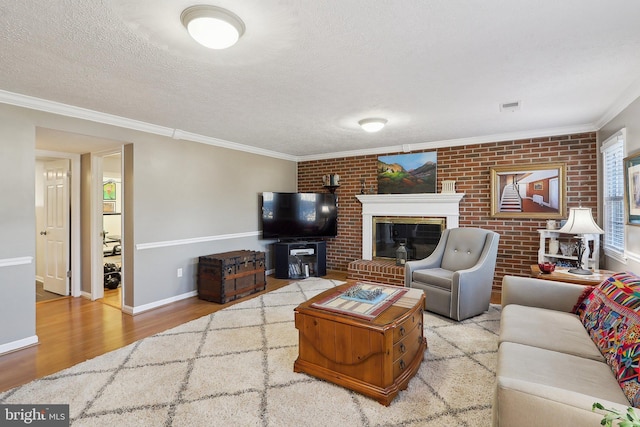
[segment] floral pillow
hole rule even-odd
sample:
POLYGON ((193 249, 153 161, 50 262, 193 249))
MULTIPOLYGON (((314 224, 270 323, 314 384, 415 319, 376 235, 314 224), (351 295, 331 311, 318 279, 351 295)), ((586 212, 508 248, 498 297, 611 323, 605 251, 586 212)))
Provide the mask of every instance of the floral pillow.
POLYGON ((577 312, 584 326, 612 369, 623 391, 633 406, 640 406, 640 277, 630 273, 616 273, 593 289, 578 307, 577 312))

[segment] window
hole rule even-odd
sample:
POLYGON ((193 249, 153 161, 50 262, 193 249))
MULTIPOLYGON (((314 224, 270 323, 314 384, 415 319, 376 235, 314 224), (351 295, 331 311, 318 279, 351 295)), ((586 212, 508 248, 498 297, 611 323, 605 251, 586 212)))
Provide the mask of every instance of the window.
POLYGON ((603 220, 604 236, 603 244, 606 255, 624 261, 625 235, 624 204, 624 181, 623 162, 625 149, 625 145, 626 130, 622 129, 604 142, 601 148, 601 152, 603 157, 603 198, 604 206, 603 210, 604 216, 603 220))

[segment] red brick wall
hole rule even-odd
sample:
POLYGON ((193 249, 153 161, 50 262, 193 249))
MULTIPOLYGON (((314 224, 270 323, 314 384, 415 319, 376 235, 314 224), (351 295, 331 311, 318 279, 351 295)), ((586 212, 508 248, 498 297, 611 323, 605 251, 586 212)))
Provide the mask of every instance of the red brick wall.
MULTIPOLYGON (((496 270, 494 289, 499 290, 502 278, 505 274, 528 275, 531 263, 536 263, 539 240, 538 229, 545 227, 545 219, 509 218, 492 218, 490 196, 490 167, 497 166, 540 164, 561 162, 566 164, 566 196, 567 208, 579 206, 591 207, 595 218, 597 213, 597 154, 595 133, 569 135, 443 148, 436 149, 438 166, 437 170, 438 192, 442 180, 456 180, 456 192, 467 193, 460 203, 460 227, 471 226, 494 230, 501 235, 496 270)), ((361 189, 361 179, 365 180, 366 192, 377 193, 377 174, 376 167, 378 155, 359 156, 301 162, 298 166, 298 192, 325 192, 321 177, 326 174, 339 174, 341 186, 337 190, 339 209, 339 236, 327 241, 327 269, 346 271, 349 262, 362 257, 361 243, 361 205, 355 196, 361 189)))

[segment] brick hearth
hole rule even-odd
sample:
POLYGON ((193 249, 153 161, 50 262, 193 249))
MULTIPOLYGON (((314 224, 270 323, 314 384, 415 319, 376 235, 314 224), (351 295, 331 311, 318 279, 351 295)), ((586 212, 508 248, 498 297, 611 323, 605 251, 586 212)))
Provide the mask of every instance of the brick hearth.
POLYGON ((353 261, 348 264, 348 271, 347 278, 351 280, 357 280, 404 286, 404 266, 396 266, 395 260, 385 260, 379 259, 377 260, 357 260, 353 261))

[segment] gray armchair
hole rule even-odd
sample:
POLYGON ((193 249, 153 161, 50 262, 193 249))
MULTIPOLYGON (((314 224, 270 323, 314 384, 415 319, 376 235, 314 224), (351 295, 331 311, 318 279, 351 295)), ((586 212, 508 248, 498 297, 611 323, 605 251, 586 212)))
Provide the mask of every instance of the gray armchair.
POLYGON ((433 253, 425 259, 407 262, 405 269, 405 286, 424 290, 426 296, 425 309, 459 321, 482 313, 489 308, 499 240, 499 234, 492 231, 476 228, 456 228, 454 229, 445 229, 433 253))

